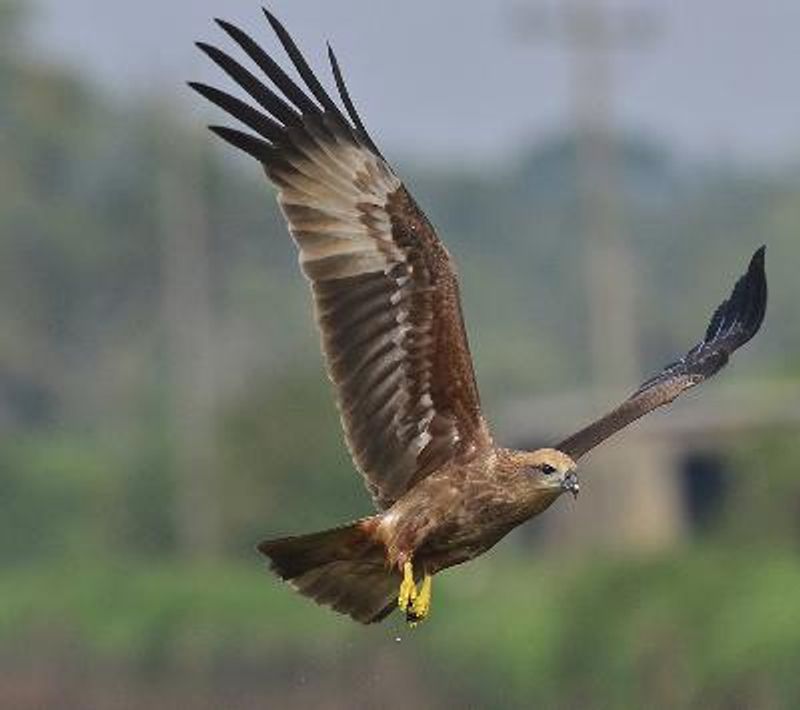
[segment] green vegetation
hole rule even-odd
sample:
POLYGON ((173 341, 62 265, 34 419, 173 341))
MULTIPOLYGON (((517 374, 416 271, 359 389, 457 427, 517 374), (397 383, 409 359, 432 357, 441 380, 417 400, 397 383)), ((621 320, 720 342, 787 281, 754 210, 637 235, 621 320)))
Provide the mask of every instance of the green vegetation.
MULTIPOLYGON (((506 548, 476 568, 455 570, 437 580, 435 617, 430 625, 409 632, 396 615, 384 626, 364 629, 309 605, 268 581, 257 565, 231 564, 208 566, 130 561, 98 566, 95 560, 13 571, 0 576, 0 635, 10 643, 22 644, 55 632, 98 665, 123 662, 150 678, 192 669, 211 675, 232 663, 254 672, 274 658, 301 658, 322 678, 337 672, 343 655, 356 663, 381 652, 405 664, 409 656, 421 677, 436 675, 440 692, 452 684, 451 698, 469 698, 473 707, 580 706, 592 697, 608 707, 686 707, 702 699, 706 707, 755 706, 770 698, 793 698, 800 692, 795 660, 800 652, 800 602, 794 593, 800 586, 800 567, 794 554, 770 548, 706 546, 682 548, 647 560, 606 557, 592 561, 557 558, 534 561, 506 548)), ((291 675, 273 682, 292 684, 291 675)), ((358 702, 360 689, 353 689, 352 700, 358 702)))

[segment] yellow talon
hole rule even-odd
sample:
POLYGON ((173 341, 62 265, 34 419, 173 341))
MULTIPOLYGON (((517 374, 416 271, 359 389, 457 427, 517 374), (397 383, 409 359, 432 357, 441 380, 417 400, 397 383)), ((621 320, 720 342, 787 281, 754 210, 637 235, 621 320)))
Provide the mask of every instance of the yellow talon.
POLYGON ((403 580, 400 586, 398 597, 398 605, 401 610, 409 614, 412 607, 417 597, 417 591, 414 580, 413 570, 411 562, 405 562, 403 568, 403 580))
POLYGON ((411 606, 410 610, 406 609, 406 617, 407 621, 411 626, 415 626, 426 618, 430 613, 432 590, 432 576, 426 573, 419 591, 411 606))

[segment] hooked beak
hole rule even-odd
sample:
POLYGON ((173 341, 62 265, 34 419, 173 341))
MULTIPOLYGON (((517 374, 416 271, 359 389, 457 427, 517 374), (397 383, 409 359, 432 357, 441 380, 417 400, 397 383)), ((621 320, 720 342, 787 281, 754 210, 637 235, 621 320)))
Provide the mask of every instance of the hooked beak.
POLYGON ((564 477, 562 484, 562 490, 572 493, 573 497, 576 499, 580 490, 579 480, 577 474, 573 471, 569 471, 564 477))

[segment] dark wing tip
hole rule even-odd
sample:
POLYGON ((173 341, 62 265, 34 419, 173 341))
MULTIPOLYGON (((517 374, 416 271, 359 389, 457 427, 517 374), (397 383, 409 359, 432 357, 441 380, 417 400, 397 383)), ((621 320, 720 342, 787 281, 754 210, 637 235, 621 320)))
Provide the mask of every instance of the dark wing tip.
POLYGON ((767 284, 765 268, 765 246, 761 246, 752 256, 746 273, 738 279, 729 297, 720 304, 714 312, 707 327, 703 340, 679 360, 668 365, 656 376, 644 382, 631 397, 636 396, 656 385, 681 375, 703 380, 712 376, 726 365, 731 355, 750 340, 758 333, 765 317, 767 301, 767 284))
POLYGON ((276 16, 269 11, 266 7, 262 7, 262 10, 267 20, 285 48, 287 44, 295 48, 296 46, 291 36, 282 23, 278 20, 276 16))
POLYGON ((285 27, 267 9, 262 7, 263 12, 287 55, 308 89, 326 111, 346 126, 347 121, 319 81, 299 48, 285 27))
POLYGON ((273 150, 269 143, 247 133, 229 127, 214 125, 207 126, 210 131, 229 144, 243 151, 264 165, 268 165, 273 155, 273 150))
POLYGON ((211 59, 217 63, 219 63, 216 58, 222 56, 226 56, 219 48, 204 41, 196 41, 195 46, 211 59))
MULTIPOLYGON (((311 95, 306 94, 251 37, 233 24, 219 17, 215 18, 215 23, 238 44, 269 78, 289 101, 291 106, 269 89, 260 84, 256 78, 224 52, 205 42, 197 42, 196 46, 225 71, 263 107, 285 125, 294 125, 299 122, 294 107, 302 114, 315 115, 321 111, 313 99, 349 132, 353 130, 364 145, 379 157, 384 157, 367 131, 350 97, 332 47, 327 43, 328 55, 340 97, 352 124, 347 119, 322 85, 285 27, 265 6, 262 11, 278 39, 311 95)), ((250 120, 244 122, 263 135, 262 127, 253 125, 253 115, 238 106, 239 114, 247 113, 250 120)), ((271 131, 267 138, 275 140, 271 131)), ((207 98, 209 93, 207 89, 203 95, 207 98)), ((226 100, 226 105, 231 105, 232 101, 226 100)))
POLYGON ((757 291, 757 298, 761 313, 758 327, 763 320, 767 298, 767 282, 765 266, 765 259, 766 245, 761 245, 752 256, 748 271, 748 275, 754 283, 757 291))
POLYGON ((326 41, 327 55, 333 71, 335 77, 340 73, 338 61, 330 41, 326 41))
POLYGON ((577 459, 629 424, 656 408, 671 402, 683 392, 712 377, 726 365, 733 353, 752 338, 759 330, 765 315, 767 300, 767 285, 765 269, 765 246, 761 246, 752 256, 746 273, 738 279, 729 297, 714 312, 703 340, 681 358, 662 369, 656 376, 644 382, 626 401, 609 413, 560 443, 555 447, 577 459))
POLYGON ((753 285, 759 288, 766 285, 765 260, 766 245, 763 245, 756 250, 751 258, 746 276, 747 279, 751 281, 753 285))
POLYGON ((218 17, 214 18, 214 22, 228 35, 235 38, 238 35, 244 33, 237 26, 226 20, 218 17))
POLYGON ((273 13, 269 11, 266 7, 262 6, 262 11, 270 24, 276 33, 280 34, 281 32, 285 33, 286 31, 282 24, 273 13))
POLYGON ((730 354, 750 340, 759 331, 765 315, 767 300, 767 284, 765 266, 765 254, 766 246, 761 246, 752 256, 746 273, 737 281, 729 298, 721 304, 713 316, 706 334, 705 343, 709 344, 719 341, 724 349, 730 354))
POLYGON ((238 35, 245 34, 237 26, 230 22, 222 18, 214 18, 214 21, 225 33, 234 38, 238 35))
POLYGON ((356 128, 362 141, 379 157, 384 157, 366 129, 351 98, 342 73, 340 67, 338 60, 330 42, 326 42, 329 60, 338 92, 341 99, 349 116, 356 128))

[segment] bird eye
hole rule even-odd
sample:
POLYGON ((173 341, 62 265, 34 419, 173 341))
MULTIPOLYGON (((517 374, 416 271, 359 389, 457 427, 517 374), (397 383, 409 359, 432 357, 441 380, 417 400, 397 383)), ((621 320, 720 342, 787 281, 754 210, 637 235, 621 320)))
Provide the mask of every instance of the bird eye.
POLYGON ((555 473, 556 469, 552 466, 548 464, 541 464, 540 469, 544 475, 550 475, 554 473, 555 473))

